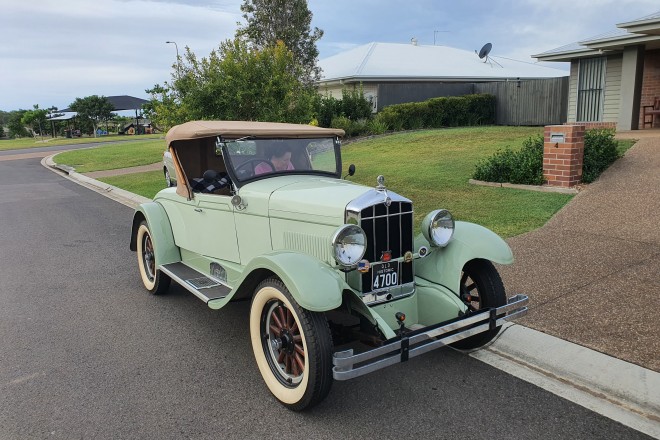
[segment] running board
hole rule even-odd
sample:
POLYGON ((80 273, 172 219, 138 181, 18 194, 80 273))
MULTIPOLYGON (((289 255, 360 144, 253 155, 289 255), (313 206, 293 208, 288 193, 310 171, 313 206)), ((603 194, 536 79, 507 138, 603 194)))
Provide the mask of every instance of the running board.
POLYGON ((159 269, 177 283, 203 301, 207 303, 211 300, 224 298, 231 292, 231 288, 214 279, 207 276, 181 262, 159 265, 159 269))

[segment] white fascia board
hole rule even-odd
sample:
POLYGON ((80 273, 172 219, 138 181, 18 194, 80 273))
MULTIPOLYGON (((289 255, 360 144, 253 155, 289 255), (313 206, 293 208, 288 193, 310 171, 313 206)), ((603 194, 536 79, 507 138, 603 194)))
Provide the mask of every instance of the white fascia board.
POLYGON ((531 56, 539 61, 554 61, 569 62, 574 59, 579 58, 602 55, 601 51, 585 48, 584 49, 561 52, 550 53, 546 55, 542 54, 535 55, 531 56))
POLYGON ((643 20, 639 20, 621 23, 615 24, 619 28, 625 29, 631 32, 630 28, 636 28, 650 26, 654 28, 660 27, 660 17, 656 16, 649 19, 643 20))

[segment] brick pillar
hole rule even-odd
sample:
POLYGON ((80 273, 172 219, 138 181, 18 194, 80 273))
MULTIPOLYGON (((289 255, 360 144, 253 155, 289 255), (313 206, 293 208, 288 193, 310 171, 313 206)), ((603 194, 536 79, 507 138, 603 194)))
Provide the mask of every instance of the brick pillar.
POLYGON ((552 186, 567 187, 571 187, 580 182, 582 175, 584 144, 584 133, 585 127, 582 125, 553 125, 544 127, 544 142, 543 175, 546 184, 552 186))

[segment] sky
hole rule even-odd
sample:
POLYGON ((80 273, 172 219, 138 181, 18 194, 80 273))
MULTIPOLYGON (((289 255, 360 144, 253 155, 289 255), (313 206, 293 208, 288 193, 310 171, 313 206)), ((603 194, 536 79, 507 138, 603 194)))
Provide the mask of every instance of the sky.
MULTIPOLYGON (((36 103, 42 108, 53 106, 64 109, 78 97, 128 95, 149 99, 146 89, 170 80, 176 58, 176 46, 165 41, 175 41, 181 54, 187 45, 199 57, 206 56, 223 41, 233 37, 238 23, 243 21, 240 11, 240 0, 0 0, 0 110, 31 109, 36 103)), ((414 36, 420 45, 443 45, 473 51, 490 42, 493 46, 491 54, 535 63, 531 55, 614 30, 615 24, 639 18, 658 11, 660 4, 655 0, 489 0, 307 0, 313 16, 312 25, 323 29, 324 35, 318 43, 321 59, 356 46, 372 42, 409 43, 414 36)), ((550 63, 554 67, 568 69, 566 63, 550 63)))

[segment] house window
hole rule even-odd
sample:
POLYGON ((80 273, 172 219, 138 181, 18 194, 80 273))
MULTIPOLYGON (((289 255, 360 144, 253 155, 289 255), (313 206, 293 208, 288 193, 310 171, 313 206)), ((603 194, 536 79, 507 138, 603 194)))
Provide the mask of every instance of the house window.
POLYGON ((602 119, 606 61, 605 57, 581 59, 579 61, 578 92, 577 107, 577 122, 601 121, 602 119))

